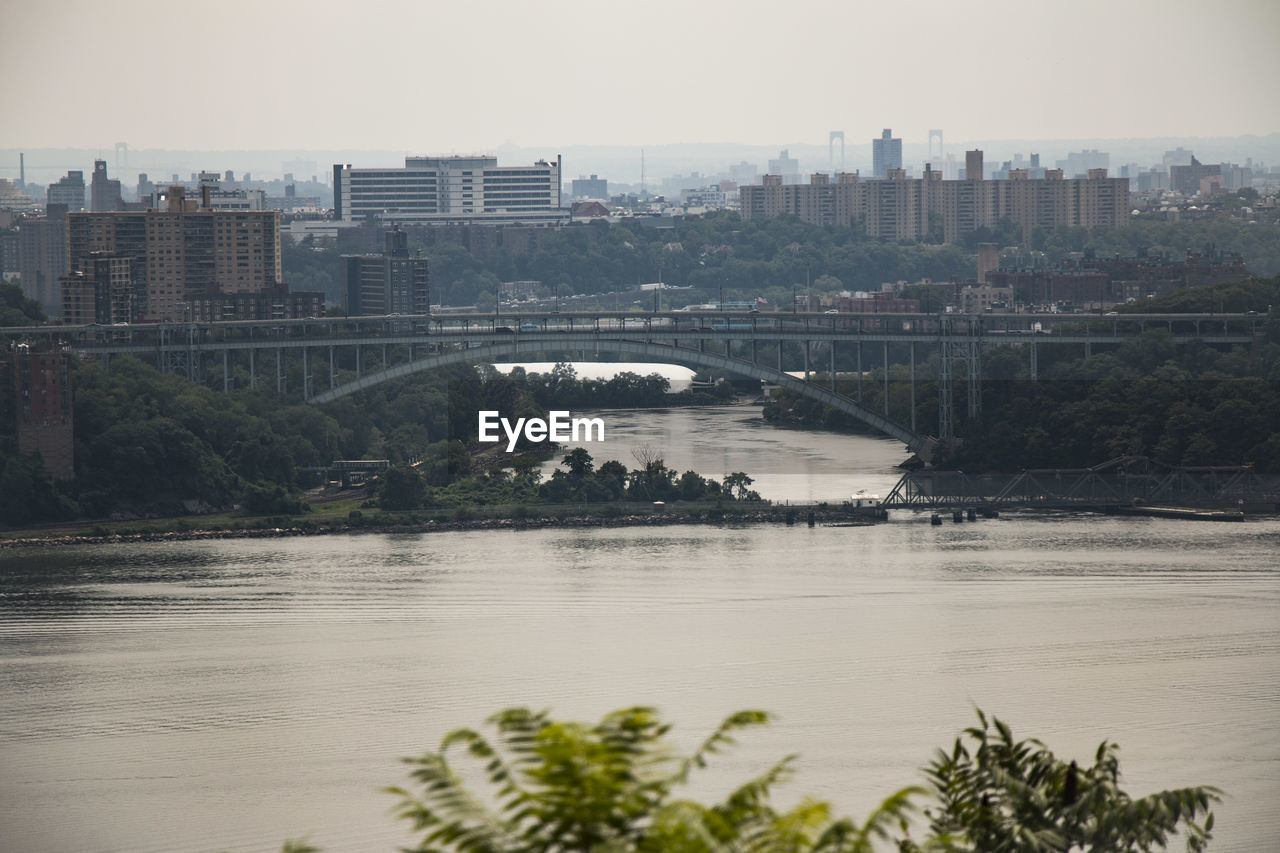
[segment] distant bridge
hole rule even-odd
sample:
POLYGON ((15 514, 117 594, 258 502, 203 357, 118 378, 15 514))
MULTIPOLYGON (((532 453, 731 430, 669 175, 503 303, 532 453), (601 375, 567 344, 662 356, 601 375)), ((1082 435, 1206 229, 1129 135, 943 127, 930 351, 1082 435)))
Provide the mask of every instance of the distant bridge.
POLYGON ((207 361, 221 354, 224 391, 231 388, 234 365, 247 367, 250 387, 257 387, 265 368, 274 369, 277 394, 286 393, 290 360, 301 361, 301 396, 306 402, 323 403, 395 378, 446 365, 557 352, 583 360, 599 359, 604 352, 727 372, 770 382, 837 409, 927 455, 934 444, 954 438, 953 378, 959 362, 965 370, 967 414, 974 418, 981 410, 982 352, 998 345, 1014 345, 1026 350, 1030 377, 1037 378, 1040 348, 1075 345, 1089 356, 1095 346, 1120 344, 1151 328, 1166 329, 1172 344, 1198 342, 1221 346, 1252 344, 1258 337, 1264 317, 1248 314, 1119 314, 1106 316, 1059 314, 833 314, 739 311, 480 314, 448 314, 164 324, 13 327, 0 330, 10 341, 39 340, 108 362, 117 353, 153 358, 159 369, 202 381, 207 361), (936 440, 916 424, 917 357, 922 346, 924 354, 939 353, 939 419, 936 440), (889 412, 890 346, 908 349, 910 413, 904 422, 889 412), (876 412, 861 402, 867 350, 885 367, 883 409, 876 412), (836 349, 855 353, 856 394, 837 391, 836 349), (338 353, 353 354, 354 372, 338 370, 338 353), (826 385, 812 380, 825 353, 826 385), (774 348, 772 364, 761 359, 761 346, 774 348), (365 364, 371 349, 378 369, 369 371, 365 364))
POLYGON ((1280 504, 1280 477, 1259 474, 1248 466, 1174 467, 1140 456, 1124 456, 1086 469, 1048 469, 1026 470, 1011 475, 991 474, 976 475, 958 471, 917 471, 904 474, 882 504, 889 509, 1000 509, 1004 508, 1103 509, 1139 505, 1164 505, 1182 507, 1218 507, 1260 504, 1280 504))

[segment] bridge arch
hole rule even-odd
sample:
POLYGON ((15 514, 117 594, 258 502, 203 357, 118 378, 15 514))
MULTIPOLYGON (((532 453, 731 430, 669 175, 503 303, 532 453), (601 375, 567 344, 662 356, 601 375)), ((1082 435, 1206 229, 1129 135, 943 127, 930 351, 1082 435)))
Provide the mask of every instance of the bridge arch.
MULTIPOLYGON (((691 367, 725 371, 775 384, 852 416, 875 429, 906 444, 909 450, 919 453, 931 449, 934 440, 884 415, 867 408, 851 398, 769 367, 719 354, 646 341, 617 340, 607 342, 608 351, 636 356, 650 361, 682 364, 691 367)), ((480 361, 496 361, 519 356, 528 351, 529 345, 519 346, 516 341, 488 343, 473 347, 448 350, 362 376, 309 398, 307 402, 317 404, 329 402, 387 381, 419 372, 461 363, 480 361)), ((577 349, 577 343, 563 342, 577 349)))

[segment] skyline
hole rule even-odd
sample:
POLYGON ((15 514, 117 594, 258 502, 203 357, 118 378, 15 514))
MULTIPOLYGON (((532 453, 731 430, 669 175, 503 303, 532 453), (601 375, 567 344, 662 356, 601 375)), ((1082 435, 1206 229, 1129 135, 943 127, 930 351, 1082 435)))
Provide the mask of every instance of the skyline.
POLYGON ((932 0, 893 9, 809 0, 778 7, 760 2, 649 3, 495 2, 482 20, 467 6, 376 1, 361 4, 281 2, 262 8, 246 2, 165 4, 144 0, 123 8, 71 2, 0 10, 0 71, 8 82, 0 91, 0 148, 103 148, 126 139, 134 149, 360 149, 466 153, 516 147, 655 145, 704 142, 775 146, 797 138, 820 144, 831 130, 843 130, 850 147, 866 144, 888 126, 903 140, 924 140, 931 128, 943 128, 948 139, 1084 139, 1264 135, 1280 129, 1270 85, 1279 75, 1280 5, 1261 0, 1231 0, 1211 8, 1188 0, 1110 3, 1089 0, 1063 11, 1000 0, 970 11, 932 0), (90 96, 90 82, 110 85, 100 98, 90 96))

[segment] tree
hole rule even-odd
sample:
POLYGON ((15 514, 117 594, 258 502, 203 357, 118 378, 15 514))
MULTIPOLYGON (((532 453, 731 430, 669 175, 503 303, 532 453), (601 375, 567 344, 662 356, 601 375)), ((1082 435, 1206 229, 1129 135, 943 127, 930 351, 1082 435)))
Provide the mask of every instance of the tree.
POLYGON ((46 319, 45 313, 39 302, 24 295, 20 284, 3 281, 0 285, 0 326, 25 326, 42 324, 46 319))
POLYGON ((422 476, 412 466, 403 464, 390 467, 382 474, 381 507, 392 510, 412 509, 421 506, 426 493, 426 488, 422 476))
POLYGON ((609 713, 597 724, 554 721, 544 712, 513 707, 490 718, 500 737, 497 746, 472 729, 459 729, 446 735, 439 750, 406 760, 420 792, 394 786, 387 791, 400 797, 397 815, 411 822, 415 832, 425 833, 415 850, 484 853, 546 853, 553 851, 598 851, 612 853, 696 853, 737 850, 780 851, 869 851, 872 838, 888 838, 892 828, 904 826, 916 789, 904 789, 888 799, 865 824, 830 820, 829 805, 809 799, 782 814, 768 805, 771 789, 789 776, 792 757, 786 758, 712 807, 676 798, 674 792, 713 756, 734 743, 734 733, 769 721, 769 714, 745 710, 729 716, 689 757, 677 757, 665 739, 670 728, 651 707, 633 707, 609 713), (459 746, 482 763, 491 790, 484 797, 473 793, 450 763, 448 753, 459 746))
POLYGON ((750 476, 742 472, 734 472, 725 476, 723 482, 724 490, 729 493, 737 500, 759 499, 759 495, 747 488, 755 481, 750 476))
POLYGON ((941 806, 927 812, 935 835, 921 850, 930 848, 979 853, 1038 853, 1042 851, 1101 851, 1123 853, 1164 849, 1171 836, 1180 833, 1186 837, 1188 851, 1202 851, 1210 837, 1213 821, 1211 804, 1220 799, 1220 792, 1211 786, 1167 790, 1134 800, 1119 787, 1118 745, 1105 741, 1097 748, 1094 765, 1085 768, 1060 760, 1037 739, 1015 741, 1008 724, 977 711, 980 725, 966 729, 950 751, 941 750, 926 771, 941 806))
POLYGON ((592 472, 594 465, 589 452, 584 448, 574 448, 564 456, 561 464, 569 469, 569 474, 575 481, 580 481, 592 472))

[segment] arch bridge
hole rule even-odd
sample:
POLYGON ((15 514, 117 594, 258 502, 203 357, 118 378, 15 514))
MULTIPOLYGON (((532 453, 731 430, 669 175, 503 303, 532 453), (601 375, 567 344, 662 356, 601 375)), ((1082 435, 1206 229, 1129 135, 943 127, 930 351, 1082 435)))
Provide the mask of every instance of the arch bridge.
POLYGON ((581 360, 598 360, 603 352, 732 373, 776 384, 845 413, 925 454, 938 442, 955 438, 953 380, 959 364, 967 377, 967 414, 974 418, 981 410, 982 352, 997 345, 1011 345, 1025 352, 1030 377, 1036 379, 1041 348, 1074 345, 1089 356, 1095 346, 1116 345, 1154 328, 1164 330, 1173 344, 1199 342, 1222 346, 1250 344, 1259 338, 1263 317, 1251 314, 1106 314, 878 314, 711 311, 483 314, 459 314, 121 325, 11 327, 0 331, 11 342, 38 340, 110 363, 111 356, 128 353, 154 359, 158 369, 202 381, 207 361, 221 357, 224 390, 230 390, 234 366, 247 366, 249 387, 257 387, 265 368, 274 368, 277 393, 286 393, 290 362, 301 361, 301 395, 306 402, 323 403, 398 377, 453 364, 553 353, 571 354, 581 360), (938 382, 939 418, 936 440, 915 423, 918 355, 938 354, 938 371, 927 378, 938 382), (890 346, 906 352, 911 406, 905 422, 889 413, 890 346), (875 411, 860 401, 869 353, 884 367, 883 411, 875 411), (856 396, 837 391, 837 349, 855 362, 856 396), (337 353, 354 363, 354 377, 338 368, 337 353), (365 370, 370 349, 378 354, 376 370, 365 370), (762 360, 761 348, 773 350, 770 364, 762 360), (826 385, 813 378, 825 366, 826 385), (327 352, 327 383, 322 363, 327 352))

